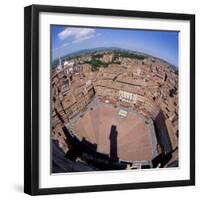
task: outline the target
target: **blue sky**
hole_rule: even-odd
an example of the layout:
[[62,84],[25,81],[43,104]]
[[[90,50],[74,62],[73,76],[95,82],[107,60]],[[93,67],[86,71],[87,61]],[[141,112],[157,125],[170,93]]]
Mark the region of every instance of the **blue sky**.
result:
[[52,26],[51,29],[52,39],[51,37],[52,47],[52,58],[53,60],[64,55],[84,49],[87,49],[99,47],[117,47],[143,52],[163,59],[167,61],[176,66],[178,66],[178,32],[158,31],[130,30],[120,29],[100,28],[80,27],[58,26]]

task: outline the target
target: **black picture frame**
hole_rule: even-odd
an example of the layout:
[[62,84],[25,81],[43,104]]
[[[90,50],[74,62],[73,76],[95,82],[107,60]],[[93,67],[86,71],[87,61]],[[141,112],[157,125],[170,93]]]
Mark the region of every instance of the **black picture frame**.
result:
[[[129,11],[123,10],[99,9],[94,8],[72,7],[37,5],[32,5],[24,8],[24,14],[24,192],[31,195],[38,195],[55,194],[66,193],[89,192],[132,189],[155,188],[181,186],[194,185],[195,183],[195,15],[187,14],[164,13],[158,12]],[[130,17],[149,18],[158,19],[183,20],[189,21],[190,25],[190,179],[188,180],[167,181],[157,182],[134,183],[120,184],[98,185],[89,186],[53,188],[39,188],[39,106],[39,85],[40,87],[39,78],[39,15],[41,12],[60,13],[68,13],[85,14],[105,16],[121,16]]]

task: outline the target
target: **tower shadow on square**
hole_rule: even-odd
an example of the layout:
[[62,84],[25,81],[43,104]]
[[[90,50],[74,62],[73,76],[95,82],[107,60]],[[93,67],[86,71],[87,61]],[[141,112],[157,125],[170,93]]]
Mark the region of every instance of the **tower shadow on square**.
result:
[[118,133],[116,125],[112,125],[110,131],[110,137],[109,135],[110,143],[110,157],[112,161],[117,161],[119,160],[117,150],[117,137]]

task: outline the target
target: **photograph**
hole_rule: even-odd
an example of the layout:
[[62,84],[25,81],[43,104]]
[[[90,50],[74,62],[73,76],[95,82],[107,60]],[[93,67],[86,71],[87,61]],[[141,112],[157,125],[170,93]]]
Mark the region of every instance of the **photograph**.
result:
[[24,177],[25,193],[33,195],[71,193],[156,188],[195,185],[195,15],[183,13],[150,12],[146,11],[72,7],[64,6],[32,5],[25,8],[25,26],[24,79],[24,106],[26,123],[24,129]]
[[103,27],[83,26],[75,26],[64,24],[50,24],[50,31],[50,100],[50,136],[51,140],[50,151],[51,173],[94,173],[100,171],[133,170],[158,170],[158,168],[179,168],[179,154],[179,38],[179,31],[169,30],[158,30]]

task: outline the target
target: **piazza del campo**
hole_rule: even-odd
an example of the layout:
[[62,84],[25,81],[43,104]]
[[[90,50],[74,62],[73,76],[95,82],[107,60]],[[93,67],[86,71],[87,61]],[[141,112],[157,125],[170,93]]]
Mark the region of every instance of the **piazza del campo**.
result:
[[106,49],[93,50],[79,53],[66,57],[62,57],[52,64],[51,73],[51,127],[52,173],[75,172],[99,171],[106,170],[130,170],[159,168],[178,167],[178,139],[179,135],[178,124],[178,73],[170,64],[163,60],[144,54],[120,49],[104,48]]

